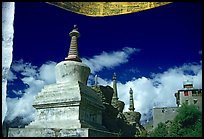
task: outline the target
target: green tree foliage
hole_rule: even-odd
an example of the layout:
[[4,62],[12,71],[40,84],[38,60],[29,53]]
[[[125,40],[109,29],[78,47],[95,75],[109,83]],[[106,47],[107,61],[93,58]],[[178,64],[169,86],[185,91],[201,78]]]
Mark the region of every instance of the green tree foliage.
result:
[[177,123],[181,124],[181,128],[186,128],[190,127],[196,123],[199,119],[202,119],[202,117],[201,113],[197,108],[195,105],[191,105],[183,104],[182,107],[181,106],[178,110],[178,114],[175,118],[174,121]]
[[157,127],[156,126],[155,130],[150,133],[150,136],[153,137],[166,137],[168,134],[168,132],[166,124],[162,123],[159,123]]
[[202,135],[202,114],[195,105],[190,105],[184,104],[178,109],[178,113],[177,115],[169,126],[168,126],[164,123],[159,123],[157,127],[151,132],[150,136],[157,137],[201,137]]

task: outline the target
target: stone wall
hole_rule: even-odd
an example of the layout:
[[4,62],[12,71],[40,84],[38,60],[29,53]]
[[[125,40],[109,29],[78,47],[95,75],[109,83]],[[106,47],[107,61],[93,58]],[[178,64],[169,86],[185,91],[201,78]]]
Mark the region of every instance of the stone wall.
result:
[[8,136],[11,137],[91,137],[115,137],[119,136],[117,134],[104,131],[92,129],[86,128],[69,129],[65,129],[49,128],[34,128],[36,129],[30,128],[9,128],[10,131]]
[[153,128],[156,128],[158,124],[158,123],[162,122],[164,123],[168,121],[168,120],[170,121],[174,119],[177,114],[177,111],[178,107],[163,107],[161,108],[153,108]]

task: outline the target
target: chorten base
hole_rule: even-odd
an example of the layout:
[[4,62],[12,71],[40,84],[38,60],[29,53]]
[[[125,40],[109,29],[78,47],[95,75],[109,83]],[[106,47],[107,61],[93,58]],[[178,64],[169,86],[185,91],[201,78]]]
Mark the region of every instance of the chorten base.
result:
[[87,128],[82,128],[70,129],[66,129],[48,128],[9,128],[8,135],[8,137],[118,137],[118,134],[110,132],[99,130]]

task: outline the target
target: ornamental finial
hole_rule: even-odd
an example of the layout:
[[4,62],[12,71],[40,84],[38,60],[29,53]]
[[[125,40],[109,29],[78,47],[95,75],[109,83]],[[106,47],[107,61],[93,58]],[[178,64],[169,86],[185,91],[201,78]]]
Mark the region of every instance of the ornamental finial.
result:
[[74,29],[68,34],[71,36],[71,40],[68,56],[64,59],[67,60],[81,62],[82,62],[80,58],[79,57],[78,50],[77,39],[80,35],[79,31],[78,33],[78,29],[77,25],[74,25]]

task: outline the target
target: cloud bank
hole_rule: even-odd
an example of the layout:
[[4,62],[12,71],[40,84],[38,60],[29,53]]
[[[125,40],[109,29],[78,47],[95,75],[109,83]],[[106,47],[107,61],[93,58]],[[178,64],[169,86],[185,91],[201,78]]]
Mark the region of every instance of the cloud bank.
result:
[[[34,66],[30,63],[28,63],[24,62],[21,58],[21,60],[13,62],[11,68],[10,75],[12,75],[12,77],[10,77],[8,81],[13,82],[16,77],[18,77],[18,79],[22,81],[23,85],[27,87],[23,90],[18,90],[12,89],[13,93],[19,96],[15,98],[11,98],[7,97],[7,101],[8,109],[6,119],[7,121],[11,121],[18,117],[22,117],[23,118],[22,122],[24,123],[28,123],[33,120],[35,111],[33,107],[32,106],[34,98],[37,94],[42,89],[44,85],[50,84],[56,82],[55,77],[54,70],[56,63],[51,61],[47,62],[44,64],[39,68],[36,67],[38,66]],[[17,73],[21,75],[16,76]]]

